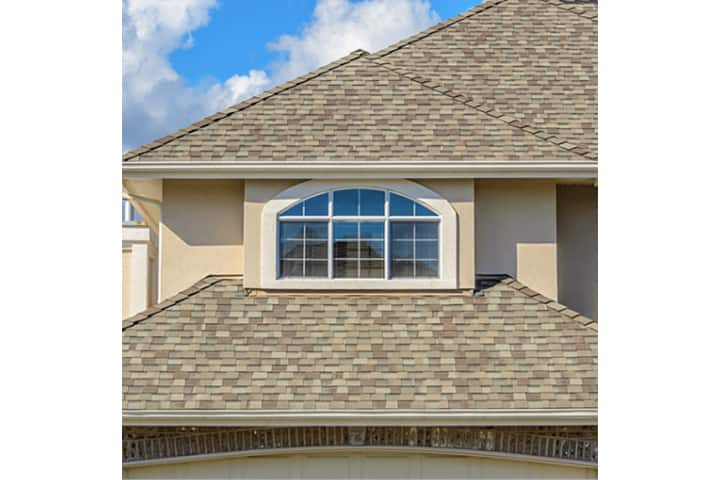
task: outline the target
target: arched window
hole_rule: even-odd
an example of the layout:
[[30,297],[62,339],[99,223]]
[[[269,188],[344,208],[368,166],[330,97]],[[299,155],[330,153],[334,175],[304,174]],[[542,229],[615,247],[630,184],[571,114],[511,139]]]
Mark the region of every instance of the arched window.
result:
[[279,214],[279,278],[299,278],[303,277],[377,279],[404,278],[437,278],[439,274],[439,215],[417,201],[387,190],[355,188],[334,190],[317,195],[297,203]]
[[422,185],[405,180],[383,181],[337,181],[313,180],[294,186],[279,194],[264,206],[262,220],[261,285],[266,288],[366,289],[407,288],[456,288],[456,215],[449,202]]

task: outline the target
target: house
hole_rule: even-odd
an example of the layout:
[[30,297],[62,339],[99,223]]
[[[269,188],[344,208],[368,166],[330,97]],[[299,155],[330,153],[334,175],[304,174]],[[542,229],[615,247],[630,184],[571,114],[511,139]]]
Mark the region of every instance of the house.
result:
[[123,320],[123,472],[126,478],[591,478],[597,475],[597,3],[567,0],[489,0],[468,11],[376,53],[358,51],[123,155],[123,190],[149,230],[146,244],[157,244],[157,303]]

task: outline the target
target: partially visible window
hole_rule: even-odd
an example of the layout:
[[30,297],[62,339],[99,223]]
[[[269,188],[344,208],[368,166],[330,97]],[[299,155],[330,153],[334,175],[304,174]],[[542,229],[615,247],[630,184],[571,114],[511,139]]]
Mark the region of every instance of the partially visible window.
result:
[[128,199],[122,198],[122,218],[123,224],[138,224],[143,223],[144,220],[137,210],[136,210]]
[[301,201],[281,212],[279,216],[279,277],[307,277],[374,279],[439,277],[439,215],[418,202],[386,190],[368,189],[344,189],[320,194]]

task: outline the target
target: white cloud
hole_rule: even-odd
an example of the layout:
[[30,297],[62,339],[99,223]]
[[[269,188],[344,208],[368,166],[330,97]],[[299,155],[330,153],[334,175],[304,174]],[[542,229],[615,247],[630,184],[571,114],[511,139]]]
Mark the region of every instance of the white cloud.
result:
[[319,0],[314,11],[312,22],[304,28],[300,36],[285,35],[270,45],[271,49],[287,52],[287,60],[276,66],[274,78],[283,81],[296,77],[320,66],[333,61],[358,48],[373,52],[411,35],[440,21],[439,16],[431,9],[428,1],[420,0],[369,0],[353,3],[348,0]]
[[284,35],[270,45],[272,49],[285,53],[286,59],[273,65],[271,76],[260,70],[252,70],[245,75],[236,74],[221,82],[202,88],[188,86],[169,63],[169,54],[180,48],[193,48],[193,30],[209,24],[211,10],[217,6],[216,0],[123,0],[123,149],[129,149],[164,135],[284,81],[305,73],[359,48],[374,51],[438,22],[439,18],[426,0],[366,0],[354,3],[347,0],[318,0],[311,21],[298,36]]

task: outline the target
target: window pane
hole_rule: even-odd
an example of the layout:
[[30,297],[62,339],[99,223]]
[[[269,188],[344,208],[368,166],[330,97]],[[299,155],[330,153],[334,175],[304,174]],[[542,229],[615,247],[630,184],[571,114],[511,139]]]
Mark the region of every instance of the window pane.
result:
[[391,222],[390,228],[391,232],[391,277],[407,278],[422,277],[438,277],[438,224],[434,222]]
[[391,263],[391,277],[398,277],[402,278],[413,277],[413,261],[399,261],[393,260]]
[[416,267],[415,277],[436,277],[438,274],[438,261],[423,261],[421,260],[416,262]]
[[434,222],[416,222],[416,238],[421,239],[438,239],[438,224]]
[[384,239],[384,222],[360,222],[360,238],[365,239]]
[[357,216],[359,211],[359,193],[357,189],[350,189],[344,190],[335,191],[333,195],[333,214],[337,216]]
[[321,261],[315,260],[309,260],[306,262],[306,266],[305,277],[327,277],[328,271],[327,273],[328,264],[327,259]]
[[426,241],[424,242],[420,241],[416,243],[415,250],[415,259],[432,260],[436,260],[438,257],[438,245],[436,241]]
[[280,275],[284,277],[301,277],[303,274],[303,260],[282,260],[280,263]]
[[385,192],[377,190],[359,190],[360,198],[360,215],[367,216],[383,216],[384,214]]
[[329,193],[318,195],[305,201],[305,216],[323,216],[328,215],[328,211]]
[[306,230],[305,234],[307,239],[327,239],[327,230],[328,226],[326,222],[308,222],[304,223]]
[[334,277],[339,278],[357,278],[358,270],[358,260],[334,260]]
[[327,277],[328,249],[327,230],[328,226],[326,222],[280,222],[279,226],[280,236],[280,277]]
[[360,241],[359,244],[359,257],[365,259],[373,258],[377,258],[382,259],[384,256],[384,241]]
[[303,206],[302,202],[296,205],[285,211],[280,215],[284,216],[302,216],[303,212]]
[[358,258],[358,243],[355,241],[336,241],[334,244],[334,252],[333,254],[334,258],[350,258],[354,259]]
[[413,231],[414,227],[414,223],[410,222],[391,222],[391,240],[402,239],[413,239],[414,237]]
[[415,207],[415,216],[437,216],[436,214],[427,208],[420,204],[416,202]]
[[397,194],[391,193],[390,196],[390,215],[397,216],[413,216],[413,202],[410,200]]
[[384,278],[384,262],[381,260],[361,260],[360,263],[359,278]]
[[391,257],[393,260],[398,259],[413,259],[413,241],[393,241],[391,244]]
[[303,259],[303,240],[289,240],[287,241],[281,241],[280,256],[282,259],[291,258],[296,258]]
[[305,257],[309,259],[327,260],[328,255],[327,248],[327,241],[326,240],[322,241],[307,241],[305,246],[306,252]]
[[356,239],[358,236],[358,222],[333,222],[333,234],[335,239]]

